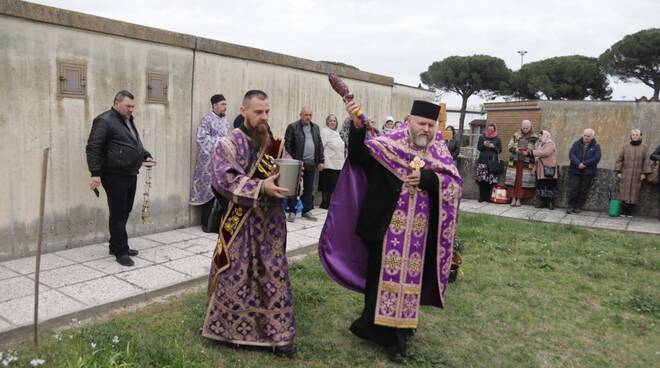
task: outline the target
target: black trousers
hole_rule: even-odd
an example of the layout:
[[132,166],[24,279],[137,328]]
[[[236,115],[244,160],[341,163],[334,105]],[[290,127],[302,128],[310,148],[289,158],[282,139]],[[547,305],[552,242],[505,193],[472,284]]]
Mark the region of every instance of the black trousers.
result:
[[364,299],[364,306],[360,317],[352,323],[351,329],[357,331],[366,338],[382,346],[398,346],[401,351],[405,350],[408,337],[413,334],[411,329],[402,329],[378,325],[374,324],[380,271],[382,254],[382,245],[374,243],[367,244],[369,254],[368,258],[366,284]]
[[129,249],[126,228],[126,224],[133,206],[136,189],[137,175],[105,174],[101,176],[101,180],[104,190],[106,191],[109,210],[110,251],[117,256],[126,255]]
[[489,201],[491,196],[492,188],[495,185],[484,181],[480,181],[479,183],[478,181],[479,189],[479,200],[480,202]]
[[587,196],[589,192],[593,182],[594,176],[586,175],[580,175],[572,173],[569,173],[568,191],[569,193],[568,204],[569,208],[579,209],[585,204]]
[[[304,165],[303,180],[303,191],[301,196],[301,200],[303,207],[302,214],[306,213],[314,208],[313,204],[314,200],[314,182],[316,174],[317,169],[315,165]],[[288,212],[292,212],[295,213],[295,208],[297,197],[291,197],[287,199],[288,205]]]
[[621,201],[621,214],[629,216],[633,214],[632,213],[635,207],[635,204],[633,204]]
[[210,215],[215,199],[211,199],[211,200],[201,205],[201,224],[203,231],[207,232],[209,231],[208,226],[208,222]]

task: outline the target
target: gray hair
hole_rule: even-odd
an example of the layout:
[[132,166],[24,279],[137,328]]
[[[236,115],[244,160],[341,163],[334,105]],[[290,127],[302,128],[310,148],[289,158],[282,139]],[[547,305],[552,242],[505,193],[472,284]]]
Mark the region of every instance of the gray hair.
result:
[[134,100],[134,98],[133,94],[126,90],[121,90],[115,95],[114,100],[115,103],[121,103],[125,98],[129,98],[133,100]]
[[591,128],[586,128],[583,133],[583,134],[587,134],[585,133],[590,132],[592,136],[595,136],[595,130]]
[[630,133],[631,135],[636,133],[640,135],[641,136],[642,134],[640,129],[635,128],[631,130]]
[[521,127],[527,127],[532,128],[532,123],[531,121],[526,119],[521,122]]

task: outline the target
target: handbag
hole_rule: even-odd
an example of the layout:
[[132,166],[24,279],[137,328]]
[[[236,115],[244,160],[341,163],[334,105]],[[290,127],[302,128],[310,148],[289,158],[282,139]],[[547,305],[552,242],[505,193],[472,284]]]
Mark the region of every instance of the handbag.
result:
[[549,166],[543,165],[543,171],[544,177],[549,178],[554,178],[556,173],[556,167],[554,166]]
[[492,190],[491,193],[490,202],[498,204],[507,204],[511,203],[511,199],[507,196],[507,191],[505,186],[499,185],[495,185]]
[[621,211],[621,201],[615,198],[613,194],[611,188],[608,192],[609,203],[608,206],[608,215],[611,217],[617,217],[620,215]]
[[495,158],[490,160],[487,163],[489,173],[490,172],[494,174],[498,175],[504,172],[504,168],[505,166],[504,161],[498,160],[496,156]]

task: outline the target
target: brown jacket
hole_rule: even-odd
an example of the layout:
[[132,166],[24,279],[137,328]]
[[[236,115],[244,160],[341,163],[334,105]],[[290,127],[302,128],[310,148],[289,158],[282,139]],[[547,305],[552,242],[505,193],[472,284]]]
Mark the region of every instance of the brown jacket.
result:
[[552,178],[546,178],[543,171],[543,166],[557,167],[554,178],[558,178],[558,173],[559,169],[557,166],[557,161],[556,144],[551,140],[546,141],[548,142],[543,143],[539,142],[536,147],[533,151],[533,155],[536,159],[534,163],[534,171],[538,180],[550,179]]
[[650,173],[651,171],[648,146],[642,143],[638,145],[627,144],[623,148],[617,159],[614,170],[622,174],[619,183],[619,188],[617,198],[624,202],[634,204],[638,202],[640,197],[641,175]]

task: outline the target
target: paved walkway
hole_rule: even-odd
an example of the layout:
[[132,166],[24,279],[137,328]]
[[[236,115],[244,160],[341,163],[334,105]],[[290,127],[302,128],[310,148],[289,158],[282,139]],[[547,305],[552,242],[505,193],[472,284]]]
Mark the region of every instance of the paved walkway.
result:
[[[98,244],[46,254],[42,256],[40,284],[40,321],[47,321],[53,325],[66,324],[73,318],[81,319],[92,315],[103,308],[110,308],[147,300],[153,296],[206,280],[211,258],[215,245],[216,235],[203,233],[199,227],[181,229],[129,239],[131,247],[140,251],[140,255],[134,258],[135,267],[124,267],[116,263],[113,257],[108,255],[107,243]],[[28,257],[0,263],[0,341],[22,333],[28,333],[32,323],[35,257]],[[660,234],[660,221],[648,218],[610,218],[606,214],[586,211],[576,215],[568,215],[561,209],[554,210],[538,209],[529,206],[515,207],[464,200],[460,209],[465,212],[488,214],[519,219],[526,219],[623,231]],[[325,218],[325,211],[317,209],[312,212],[318,217],[317,223],[298,218],[295,223],[288,223],[288,256],[304,252],[316,246]]]
[[[73,318],[82,319],[107,306],[119,306],[147,300],[151,296],[206,280],[217,235],[202,232],[199,226],[128,239],[131,248],[139,250],[139,255],[133,258],[135,267],[124,267],[116,263],[114,256],[109,256],[107,243],[96,244],[42,255],[40,279],[40,321],[58,322],[65,325]],[[0,262],[0,341],[31,331],[33,316],[35,256]],[[298,217],[295,223],[288,223],[287,255],[291,257],[315,247],[325,220],[325,210],[318,209],[313,211],[319,221],[311,222]]]
[[461,204],[461,210],[465,212],[496,215],[509,218],[524,219],[555,223],[567,224],[595,228],[653,234],[660,234],[660,221],[654,218],[638,217],[629,218],[619,217],[609,217],[608,213],[601,212],[583,211],[579,214],[566,214],[565,209],[557,208],[554,210],[542,209],[538,209],[531,206],[511,207],[510,205],[486,203],[487,202],[480,203],[475,200],[463,200]]

